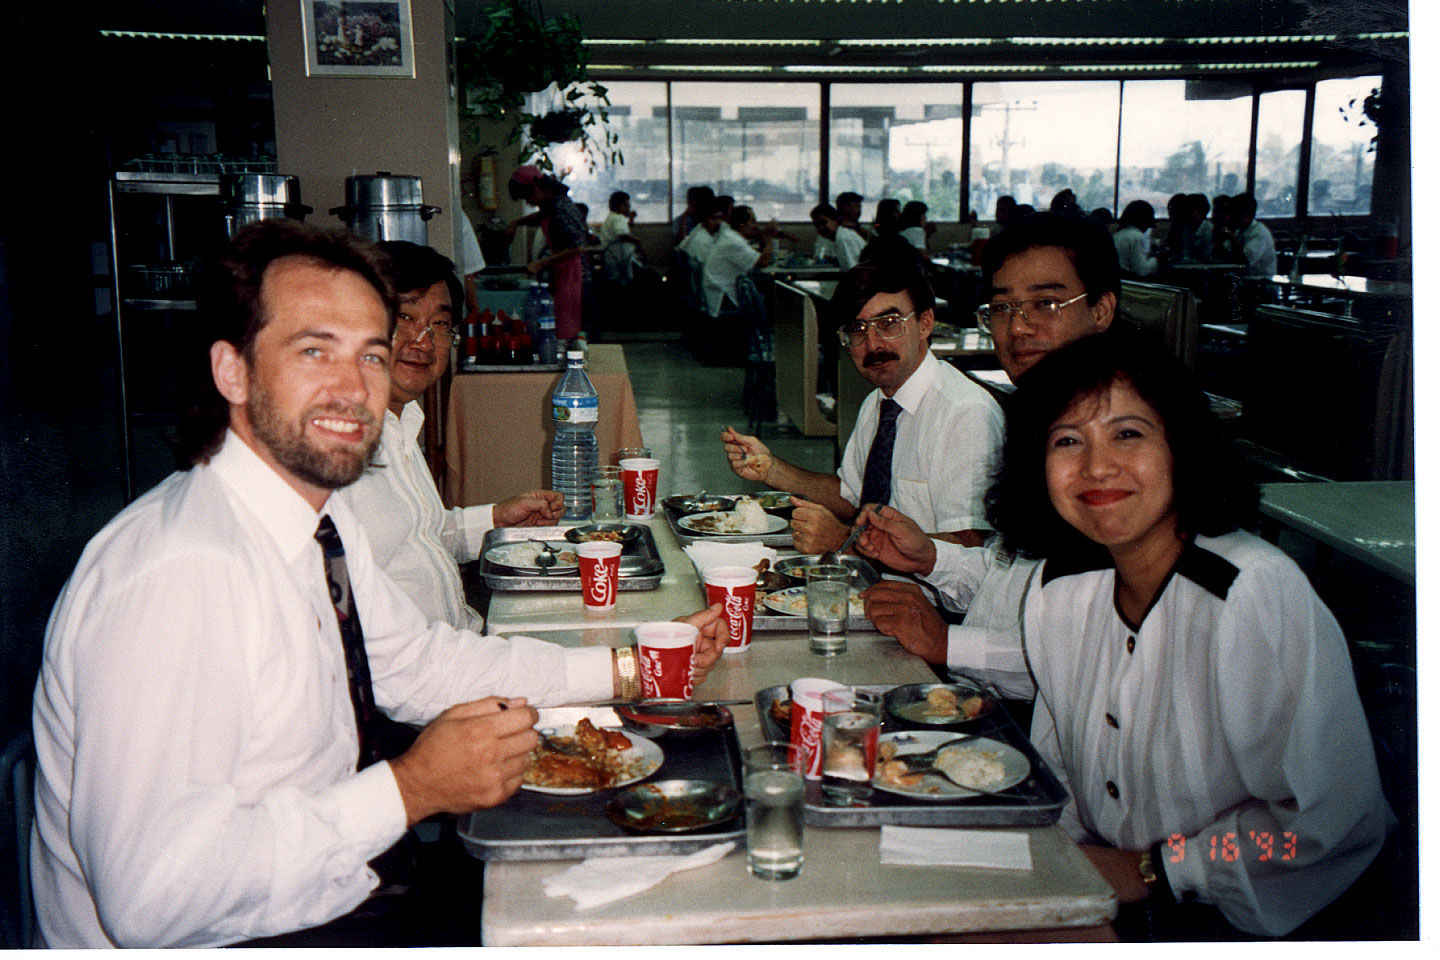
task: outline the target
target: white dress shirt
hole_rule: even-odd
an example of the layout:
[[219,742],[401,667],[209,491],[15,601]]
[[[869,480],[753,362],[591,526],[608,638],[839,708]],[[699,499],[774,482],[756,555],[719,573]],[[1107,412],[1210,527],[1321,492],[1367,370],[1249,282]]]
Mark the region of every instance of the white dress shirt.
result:
[[442,504],[418,440],[425,418],[418,401],[405,404],[400,417],[386,410],[381,443],[373,464],[356,483],[341,492],[366,530],[374,558],[385,572],[408,594],[428,620],[441,620],[459,629],[484,630],[484,618],[466,603],[458,565],[478,557],[485,533],[493,528],[493,504],[447,510]]
[[1115,570],[1049,559],[1028,595],[1024,620],[1029,655],[1038,687],[1031,736],[1036,748],[1073,792],[1060,824],[1077,840],[1098,839],[1131,851],[1168,840],[1161,863],[1174,892],[1217,905],[1240,930],[1267,935],[1287,934],[1346,890],[1377,854],[1393,819],[1380,788],[1369,729],[1363,716],[1344,637],[1302,572],[1279,549],[1243,531],[1214,538],[1198,536],[1185,552],[1139,627],[1128,626],[1115,607]]
[[459,272],[462,278],[482,271],[486,265],[473,225],[468,216],[462,212],[457,217],[461,254],[459,266]]
[[859,261],[865,242],[858,232],[844,225],[837,227],[832,254],[836,258],[841,269],[847,271],[856,265]]
[[1270,279],[1277,273],[1277,256],[1272,234],[1259,220],[1253,220],[1239,236],[1246,267],[1245,276]]
[[710,249],[714,245],[716,235],[712,234],[702,226],[697,224],[679,244],[678,249],[687,254],[693,261],[703,264]]
[[704,260],[702,274],[702,286],[707,310],[712,317],[718,316],[726,296],[738,305],[736,294],[736,281],[751,270],[760,257],[760,253],[751,246],[744,236],[725,223],[720,229]]
[[[379,882],[366,862],[396,842],[407,826],[403,802],[388,762],[356,772],[358,743],[340,636],[314,533],[321,516],[232,432],[210,464],[173,475],[119,514],[89,543],[57,602],[48,627],[32,717],[39,763],[32,873],[42,935],[49,947],[216,946],[321,924],[354,909]],[[533,640],[478,637],[426,619],[371,559],[368,538],[343,498],[331,497],[326,507],[342,539],[370,663],[377,706],[401,722],[426,722],[452,704],[500,693],[552,704],[611,695],[610,651],[599,647],[571,650]]]
[[818,261],[823,260],[828,258],[832,259],[836,257],[836,254],[833,242],[822,235],[817,234],[814,247],[813,254],[814,259]]
[[936,561],[931,573],[923,578],[937,588],[947,608],[964,612],[964,622],[947,628],[947,668],[992,683],[1006,697],[1030,701],[1035,695],[1021,644],[1019,616],[1027,588],[1036,586],[1032,578],[1040,562],[1017,556],[1002,548],[998,536],[982,547],[966,547],[945,541],[935,541]]
[[[987,528],[983,503],[1003,439],[1003,415],[990,393],[955,369],[927,352],[914,372],[892,397],[901,406],[892,458],[890,504],[931,533]],[[882,392],[876,389],[862,403],[839,470],[842,497],[858,506],[866,462],[877,431]]]
[[1136,226],[1129,225],[1116,232],[1113,238],[1118,258],[1120,269],[1138,276],[1150,276],[1158,271],[1158,261],[1150,255],[1150,237]]
[[923,253],[927,251],[927,238],[925,228],[921,226],[916,226],[902,229],[898,234],[919,251]]
[[610,211],[602,222],[598,232],[598,236],[602,246],[607,246],[618,237],[631,234],[630,221],[626,216],[614,211]]

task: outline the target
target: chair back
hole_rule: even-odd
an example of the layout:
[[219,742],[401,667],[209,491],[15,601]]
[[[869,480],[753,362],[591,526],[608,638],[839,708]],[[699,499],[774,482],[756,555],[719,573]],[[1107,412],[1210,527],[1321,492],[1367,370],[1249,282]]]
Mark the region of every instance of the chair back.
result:
[[34,819],[34,783],[35,755],[32,733],[27,730],[11,739],[0,756],[0,823],[5,829],[0,838],[0,849],[5,851],[6,875],[0,889],[0,946],[4,949],[26,949],[35,946],[35,921],[30,874],[30,836]]
[[1198,312],[1194,294],[1186,288],[1122,279],[1118,311],[1122,318],[1143,329],[1153,330],[1162,336],[1166,344],[1189,369],[1195,369],[1199,340]]
[[634,240],[627,238],[620,238],[613,241],[604,248],[601,255],[603,274],[607,283],[616,286],[624,286],[633,283],[639,248]]
[[1311,311],[1268,305],[1257,308],[1246,338],[1249,391],[1243,399],[1242,438],[1275,454],[1285,464],[1335,480],[1391,480],[1414,479],[1413,412],[1413,360],[1410,326],[1374,327]]
[[819,337],[817,313],[813,299],[804,291],[783,282],[775,284],[774,345],[776,396],[778,407],[788,415],[795,426],[806,436],[835,436],[836,425],[823,417],[816,399],[816,388],[819,371]]

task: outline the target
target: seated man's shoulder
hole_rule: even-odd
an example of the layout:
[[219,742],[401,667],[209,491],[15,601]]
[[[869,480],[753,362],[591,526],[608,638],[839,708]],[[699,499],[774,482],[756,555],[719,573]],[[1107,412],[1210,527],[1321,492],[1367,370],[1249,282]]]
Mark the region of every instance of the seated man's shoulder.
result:
[[999,405],[991,393],[948,362],[941,360],[935,381],[935,392],[947,404],[958,409],[980,408],[997,418],[1003,420],[1003,414]]

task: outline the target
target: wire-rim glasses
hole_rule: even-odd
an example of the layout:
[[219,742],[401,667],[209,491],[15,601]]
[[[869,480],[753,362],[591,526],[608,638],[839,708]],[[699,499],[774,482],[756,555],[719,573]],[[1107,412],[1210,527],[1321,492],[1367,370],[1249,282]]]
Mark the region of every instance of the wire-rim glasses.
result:
[[1087,294],[1083,292],[1066,300],[1058,300],[1052,297],[1047,297],[980,305],[976,310],[976,316],[980,327],[988,332],[992,332],[997,322],[1007,324],[1013,321],[1016,314],[1023,315],[1028,322],[1044,325],[1055,321],[1063,309],[1085,298]]
[[863,320],[856,320],[844,325],[836,333],[842,345],[848,348],[854,342],[863,342],[867,337],[872,328],[881,339],[890,340],[898,339],[903,335],[906,321],[916,316],[917,310],[905,315],[887,314]]

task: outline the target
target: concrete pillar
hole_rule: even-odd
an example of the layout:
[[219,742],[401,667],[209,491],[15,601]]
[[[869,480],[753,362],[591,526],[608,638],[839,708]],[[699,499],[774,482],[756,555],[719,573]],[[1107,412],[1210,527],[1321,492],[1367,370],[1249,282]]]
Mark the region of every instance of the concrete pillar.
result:
[[452,79],[454,16],[447,4],[426,0],[410,0],[415,68],[414,78],[307,77],[301,2],[268,3],[267,29],[274,101],[278,170],[300,178],[303,201],[315,209],[306,222],[332,226],[341,222],[327,211],[344,204],[345,177],[383,172],[421,177],[425,203],[441,207],[443,211],[428,223],[429,245],[459,262],[454,217],[461,214],[457,109]]

